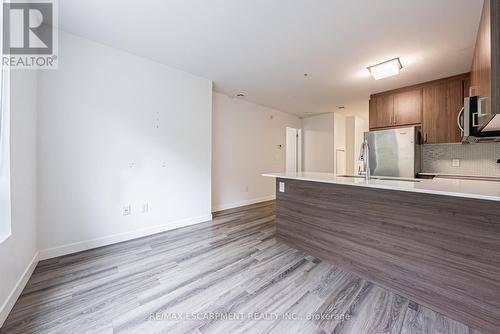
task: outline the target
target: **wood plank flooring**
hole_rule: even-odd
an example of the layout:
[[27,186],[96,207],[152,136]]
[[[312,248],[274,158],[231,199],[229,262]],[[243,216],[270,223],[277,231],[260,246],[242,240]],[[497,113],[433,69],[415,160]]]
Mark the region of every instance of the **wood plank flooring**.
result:
[[465,325],[445,317],[358,277],[340,268],[303,253],[275,240],[275,202],[266,202],[238,209],[228,210],[214,215],[213,221],[131,241],[40,262],[0,332],[5,333],[258,333],[414,334],[433,333],[480,334]]

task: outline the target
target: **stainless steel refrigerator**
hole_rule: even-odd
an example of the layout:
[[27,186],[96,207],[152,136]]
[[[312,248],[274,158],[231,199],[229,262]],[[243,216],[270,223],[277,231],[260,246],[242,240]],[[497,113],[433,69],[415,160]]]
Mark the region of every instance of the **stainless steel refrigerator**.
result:
[[414,126],[394,129],[365,132],[365,139],[368,141],[370,153],[370,168],[372,176],[403,177],[401,178],[415,178],[420,171],[421,165],[421,134],[420,127]]

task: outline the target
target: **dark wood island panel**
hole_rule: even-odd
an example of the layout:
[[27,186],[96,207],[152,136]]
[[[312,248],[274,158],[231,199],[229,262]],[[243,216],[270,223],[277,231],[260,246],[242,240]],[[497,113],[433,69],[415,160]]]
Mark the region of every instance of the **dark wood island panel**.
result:
[[[392,290],[432,309],[487,333],[500,333],[500,202],[448,196],[427,194],[287,179],[277,179],[277,237],[298,249],[338,265],[375,283]],[[278,183],[285,182],[285,193],[279,192]]]

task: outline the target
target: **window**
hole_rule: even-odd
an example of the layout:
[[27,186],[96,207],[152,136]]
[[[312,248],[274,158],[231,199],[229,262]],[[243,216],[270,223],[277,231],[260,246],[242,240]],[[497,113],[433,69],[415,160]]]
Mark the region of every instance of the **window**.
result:
[[[0,243],[9,237],[11,230],[11,200],[10,196],[11,192],[10,181],[10,106],[9,102],[10,94],[10,73],[9,69],[3,67],[3,60],[0,63]],[[2,49],[3,41],[3,24],[0,24],[0,59],[4,58]],[[0,0],[0,17],[3,17],[3,1]]]

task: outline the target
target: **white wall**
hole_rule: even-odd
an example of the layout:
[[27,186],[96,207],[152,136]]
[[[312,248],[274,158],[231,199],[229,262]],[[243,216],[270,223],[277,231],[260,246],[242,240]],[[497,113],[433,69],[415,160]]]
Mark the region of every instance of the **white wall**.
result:
[[345,110],[332,113],[319,115],[303,118],[303,167],[305,172],[323,172],[341,174],[352,174],[357,172],[359,150],[365,131],[369,131],[369,100],[362,100],[349,104]]
[[[285,153],[286,127],[301,128],[301,120],[295,116],[238,99],[234,99],[218,93],[214,93],[213,120],[213,195],[212,199],[214,212],[216,211],[265,200],[273,199],[275,195],[274,179],[262,177],[261,174],[265,172],[279,172],[285,170]],[[277,145],[282,145],[281,149]]]
[[346,173],[351,175],[357,173],[359,168],[362,164],[359,160],[359,150],[364,137],[364,132],[369,131],[369,100],[361,100],[356,103],[350,104],[346,110],[336,113],[345,117],[346,119],[345,131],[346,137],[345,141],[346,151]]
[[367,131],[368,131],[369,125],[369,99],[367,98],[368,99],[363,99],[352,103],[347,106],[345,110],[337,112],[347,117],[348,116],[355,116],[361,119]]
[[334,158],[335,164],[335,168],[334,170],[335,174],[346,174],[346,117],[340,113],[334,113],[334,142],[335,154]]
[[[0,159],[0,243],[10,235],[11,231],[11,194],[10,165],[10,84],[10,71],[6,69],[2,69],[0,65],[1,76],[0,79]],[[0,33],[1,31],[1,24],[0,26]]]
[[37,167],[36,140],[36,104],[37,88],[36,71],[31,71],[18,70],[11,73],[11,88],[10,92],[11,116],[11,160],[11,236],[0,244],[0,327],[17,299],[33,270],[37,260],[37,226],[36,171]]
[[362,163],[359,159],[360,150],[361,144],[364,139],[364,132],[369,130],[368,129],[365,122],[362,118],[355,116],[347,116],[346,119],[346,162],[346,173],[352,175],[357,174],[360,167],[362,167]]
[[[127,53],[61,32],[59,36],[59,70],[41,72],[39,79],[39,202],[41,259],[107,244],[207,220],[211,218],[211,132],[212,82]],[[130,203],[132,211],[131,216],[122,216],[122,208]],[[141,213],[143,203],[149,203],[149,213]]]
[[308,172],[321,172],[334,173],[335,166],[334,159],[335,152],[334,141],[334,114],[332,113],[313,116],[302,119],[303,133],[303,171]]

